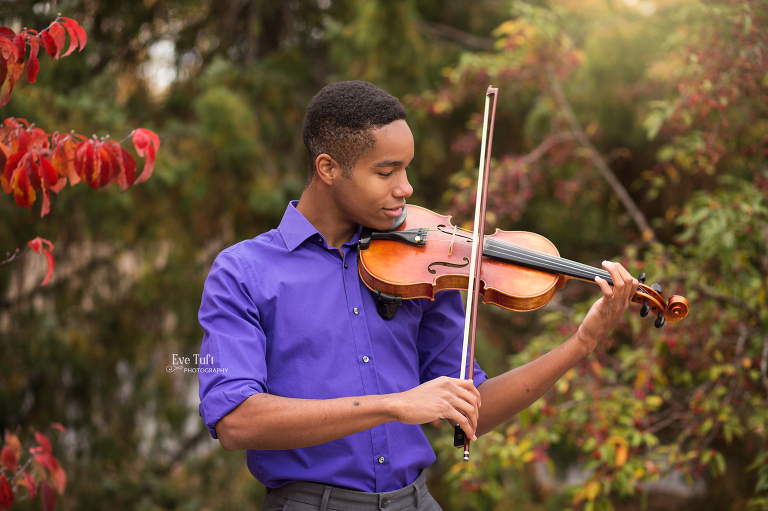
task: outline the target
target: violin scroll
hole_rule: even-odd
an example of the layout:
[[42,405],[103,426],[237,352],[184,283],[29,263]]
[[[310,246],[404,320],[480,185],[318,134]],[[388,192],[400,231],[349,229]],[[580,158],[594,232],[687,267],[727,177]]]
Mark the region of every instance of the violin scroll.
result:
[[658,284],[654,284],[650,286],[645,285],[646,276],[643,272],[638,279],[640,283],[638,289],[633,297],[631,301],[642,305],[640,312],[641,317],[645,317],[652,311],[657,315],[654,325],[657,328],[661,328],[667,320],[671,322],[679,321],[683,319],[687,316],[689,309],[689,303],[687,299],[678,295],[674,295],[665,301],[662,295],[662,287]]

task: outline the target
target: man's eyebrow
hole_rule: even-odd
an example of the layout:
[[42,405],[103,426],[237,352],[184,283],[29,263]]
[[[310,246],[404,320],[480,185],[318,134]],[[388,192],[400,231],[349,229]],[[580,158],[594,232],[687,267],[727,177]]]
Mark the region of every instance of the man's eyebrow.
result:
[[[402,166],[405,162],[398,160],[382,160],[372,165],[373,168],[384,168]],[[412,161],[408,163],[410,164],[412,162]]]

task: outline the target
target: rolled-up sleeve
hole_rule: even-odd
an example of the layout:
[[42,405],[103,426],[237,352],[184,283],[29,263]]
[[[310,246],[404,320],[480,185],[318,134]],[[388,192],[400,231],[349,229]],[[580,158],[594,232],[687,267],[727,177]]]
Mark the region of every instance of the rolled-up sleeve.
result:
[[216,259],[206,280],[198,317],[204,332],[200,355],[200,365],[198,369],[200,406],[199,412],[214,439],[218,438],[215,429],[216,423],[250,396],[257,393],[267,392],[266,347],[266,338],[259,321],[259,312],[251,291],[257,284],[255,274],[234,252],[235,246],[221,253]]
[[[421,383],[443,376],[458,378],[460,374],[464,326],[464,307],[462,302],[461,295],[458,291],[448,290],[437,293],[434,301],[428,302],[424,311],[420,325],[417,345],[420,359],[420,379]],[[475,361],[474,366],[473,382],[476,387],[489,378]]]

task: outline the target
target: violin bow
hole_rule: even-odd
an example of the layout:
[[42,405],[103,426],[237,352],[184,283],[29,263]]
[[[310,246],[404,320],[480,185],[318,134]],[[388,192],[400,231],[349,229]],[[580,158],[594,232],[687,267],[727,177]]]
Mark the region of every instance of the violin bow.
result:
[[[488,183],[498,90],[490,85],[486,92],[481,149],[473,233],[472,234],[472,249],[468,285],[460,379],[473,380],[474,372],[474,360],[477,312],[480,287],[480,274],[484,241]],[[459,447],[464,446],[464,461],[469,461],[470,441],[469,436],[465,435],[461,428],[457,423],[454,434],[454,446]],[[490,127],[488,122],[490,99],[493,95],[493,103],[490,118]],[[469,362],[467,365],[467,348],[469,344]]]

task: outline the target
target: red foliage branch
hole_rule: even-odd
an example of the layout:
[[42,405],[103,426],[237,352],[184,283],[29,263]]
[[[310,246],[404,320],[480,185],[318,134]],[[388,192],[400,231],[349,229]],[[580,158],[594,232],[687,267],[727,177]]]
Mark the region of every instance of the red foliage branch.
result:
[[[38,445],[29,449],[31,457],[22,464],[22,443],[16,435],[6,431],[4,444],[0,453],[0,510],[10,509],[15,501],[14,489],[19,486],[26,487],[29,498],[34,499],[40,492],[44,511],[51,511],[55,506],[56,494],[64,494],[67,481],[66,473],[53,454],[52,446],[48,437],[38,432],[34,432],[35,441]],[[52,423],[51,426],[65,434],[66,430],[60,423]]]
[[112,183],[118,183],[123,191],[135,184],[143,182],[151,176],[156,152],[160,144],[158,136],[150,130],[138,129],[131,133],[137,154],[146,158],[142,174],[137,178],[135,159],[116,142],[107,137],[89,139],[74,132],[62,135],[57,132],[50,134],[28,123],[26,119],[7,118],[0,127],[0,166],[3,170],[0,185],[7,194],[13,194],[17,204],[21,207],[31,207],[36,199],[36,190],[43,190],[42,218],[50,211],[50,191],[58,193],[65,185],[68,178],[71,186],[83,181],[93,188],[100,188]]
[[[46,28],[40,31],[25,29],[18,34],[8,27],[0,27],[0,108],[9,102],[15,82],[21,77],[24,70],[26,59],[26,74],[29,82],[35,82],[39,67],[38,52],[41,44],[51,59],[70,55],[79,45],[79,52],[83,49],[88,39],[85,30],[73,19],[60,16]],[[64,54],[61,53],[65,46],[66,34],[70,39],[70,45]],[[25,59],[27,44],[30,48],[29,58]]]

